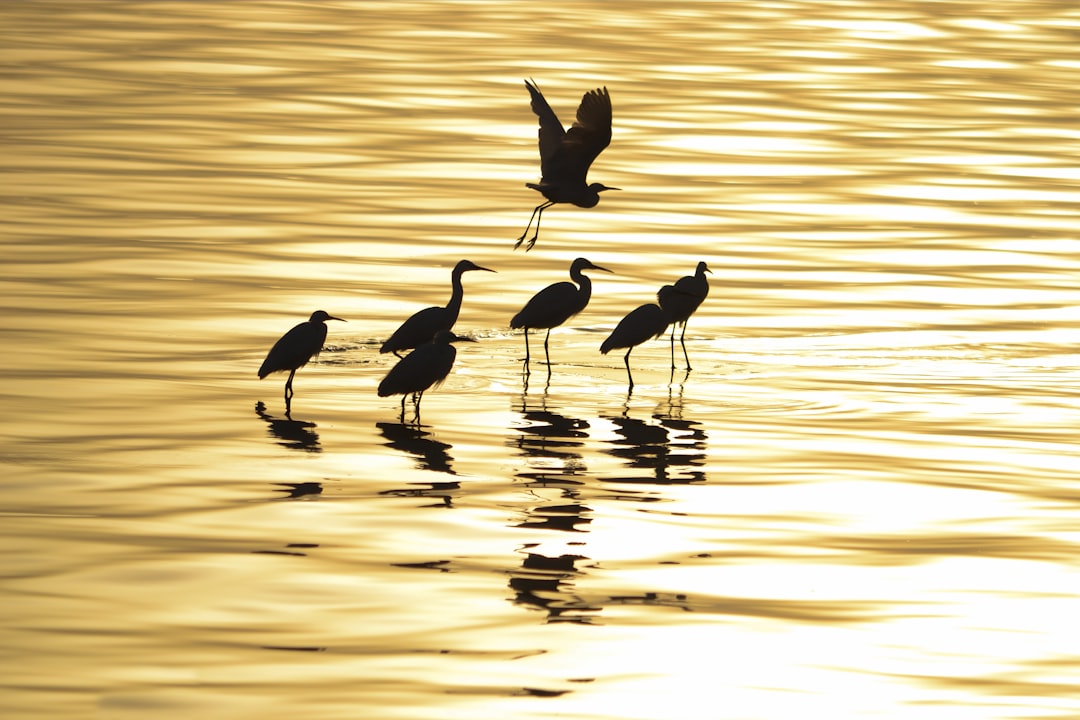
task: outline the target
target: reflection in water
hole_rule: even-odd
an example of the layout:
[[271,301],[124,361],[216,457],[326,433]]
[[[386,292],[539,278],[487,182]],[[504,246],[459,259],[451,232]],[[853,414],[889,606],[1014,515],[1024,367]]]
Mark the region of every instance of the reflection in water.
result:
[[[555,557],[549,557],[528,551],[519,569],[511,570],[509,585],[514,592],[513,603],[536,607],[546,611],[548,623],[563,622],[590,624],[601,607],[589,603],[573,592],[573,580],[583,574],[576,567],[576,562],[589,559],[583,556],[565,554]],[[526,549],[535,547],[529,544]]]
[[278,492],[286,493],[283,497],[276,499],[292,499],[301,498],[309,496],[320,495],[323,491],[323,485],[319,482],[298,482],[296,483],[274,483],[275,487],[279,488]]
[[[430,432],[425,431],[423,426],[416,424],[377,422],[376,426],[383,437],[387,439],[386,446],[403,451],[417,458],[419,468],[452,475],[456,473],[451,466],[452,458],[447,451],[453,446],[449,444],[433,439]],[[381,495],[436,497],[441,501],[433,506],[452,507],[453,497],[451,493],[460,489],[460,484],[456,481],[409,483],[408,487],[381,491]]]
[[283,447],[314,453],[322,452],[319,442],[319,435],[312,429],[318,426],[313,422],[294,420],[288,416],[281,418],[270,415],[266,410],[266,405],[260,401],[256,403],[255,410],[258,416],[267,423],[270,434],[280,440],[277,444]]
[[606,451],[610,454],[626,460],[629,468],[643,468],[651,470],[651,476],[619,475],[605,479],[614,482],[676,484],[703,482],[706,478],[704,471],[695,469],[705,464],[706,434],[700,422],[682,419],[681,384],[678,398],[669,397],[667,408],[661,412],[654,413],[649,422],[627,416],[628,409],[620,416],[605,417],[613,423],[620,438],[610,441],[614,447]]

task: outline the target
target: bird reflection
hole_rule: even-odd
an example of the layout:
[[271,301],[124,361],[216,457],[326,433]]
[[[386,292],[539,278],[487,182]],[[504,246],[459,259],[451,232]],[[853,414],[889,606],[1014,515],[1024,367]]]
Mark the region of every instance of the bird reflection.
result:
[[386,446],[405,452],[419,459],[418,468],[451,474],[456,474],[451,465],[453,459],[447,452],[453,445],[433,439],[432,433],[424,430],[425,425],[384,422],[377,422],[376,427],[387,440]]
[[280,441],[276,443],[283,447],[314,453],[322,452],[318,435],[313,429],[318,426],[313,422],[294,420],[287,414],[284,418],[272,416],[266,410],[266,405],[260,401],[256,403],[255,410],[258,416],[267,423],[270,434]]
[[573,581],[584,573],[576,568],[577,562],[589,559],[579,555],[563,554],[556,557],[550,557],[528,551],[520,568],[511,570],[509,585],[514,594],[513,603],[537,608],[546,612],[548,623],[565,622],[591,624],[596,614],[601,611],[602,607],[591,604],[581,597],[573,593]]
[[605,478],[613,482],[636,483],[682,484],[705,481],[705,471],[697,469],[705,464],[705,442],[707,437],[699,422],[682,418],[681,397],[677,402],[669,398],[667,408],[652,415],[649,421],[628,417],[625,411],[623,415],[604,418],[612,422],[619,437],[611,441],[612,447],[605,451],[611,455],[624,459],[628,468],[652,471],[649,475],[625,475]]
[[518,477],[546,484],[554,482],[579,485],[580,481],[571,479],[584,469],[579,450],[588,436],[589,423],[584,420],[568,416],[547,408],[547,393],[530,406],[529,396],[523,393],[512,410],[520,414],[527,424],[517,429],[519,436],[509,441],[510,446],[518,448],[528,460],[527,470],[517,473]]

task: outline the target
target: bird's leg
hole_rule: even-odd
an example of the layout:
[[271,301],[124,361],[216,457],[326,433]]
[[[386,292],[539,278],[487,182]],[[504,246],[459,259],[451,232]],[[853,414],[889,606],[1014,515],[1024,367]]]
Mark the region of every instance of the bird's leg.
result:
[[624,362],[627,370],[628,376],[628,390],[632,390],[634,384],[631,371],[629,362],[629,358],[633,348],[631,347],[628,351],[624,357]]
[[535,243],[539,229],[540,216],[543,210],[555,203],[549,200],[535,207],[525,230],[517,240],[514,246],[515,251],[522,243],[528,234],[529,230],[533,223],[534,217],[536,221],[536,230],[533,236],[528,242],[526,246],[526,251],[532,248]]
[[680,337],[680,341],[684,353],[684,357],[686,362],[686,367],[688,373],[691,369],[687,351],[684,339],[687,322],[684,321]]
[[422,399],[423,391],[421,391],[415,395],[414,410],[414,420],[415,424],[419,427],[421,423],[420,412],[420,404]]
[[400,424],[405,425],[405,405],[407,394],[403,393],[402,395],[401,408],[400,421],[399,419]]
[[545,361],[549,368],[549,375],[550,373],[550,361],[548,343],[550,335],[550,328],[548,328],[545,337],[544,345],[545,355]]
[[530,375],[530,370],[529,366],[530,360],[530,354],[528,336],[528,329],[526,326],[525,332],[526,356],[523,369],[524,374],[526,377]]
[[676,367],[674,357],[674,342],[675,326],[673,323],[671,330],[670,346],[671,354],[671,369],[673,373]]
[[292,369],[285,385],[284,394],[284,398],[287,411],[291,406],[291,400],[293,395],[292,383],[296,370]]

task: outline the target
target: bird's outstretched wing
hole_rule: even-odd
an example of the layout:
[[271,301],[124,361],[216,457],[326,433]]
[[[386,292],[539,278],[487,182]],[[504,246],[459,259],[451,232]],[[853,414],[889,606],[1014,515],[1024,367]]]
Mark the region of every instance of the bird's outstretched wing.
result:
[[589,168],[598,155],[611,143],[612,107],[608,90],[604,87],[585,93],[577,110],[576,121],[567,133],[563,143],[569,162],[574,163],[575,171],[580,173],[583,182]]
[[575,123],[566,131],[537,86],[529,81],[525,82],[532,98],[531,106],[539,121],[539,148],[541,159],[541,173],[546,182],[584,181],[589,167],[595,159],[610,143],[612,115],[611,101],[606,87],[586,92],[578,108]]

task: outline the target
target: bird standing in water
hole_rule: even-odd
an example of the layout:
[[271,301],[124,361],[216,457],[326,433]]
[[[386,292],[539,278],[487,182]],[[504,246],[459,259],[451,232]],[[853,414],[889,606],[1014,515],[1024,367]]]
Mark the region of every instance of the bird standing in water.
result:
[[476,342],[470,338],[458,336],[449,330],[443,329],[437,332],[431,341],[421,345],[404,357],[392,368],[379,385],[377,391],[379,398],[402,393],[402,423],[404,419],[406,395],[413,394],[413,398],[417,421],[419,420],[419,406],[423,393],[433,386],[437,386],[444,381],[452,369],[456,356],[456,349],[451,343],[458,341]]
[[665,285],[657,293],[659,305],[666,310],[671,317],[672,326],[671,341],[671,369],[675,370],[674,351],[674,341],[675,327],[682,324],[682,332],[680,336],[687,372],[691,369],[684,339],[688,319],[697,309],[708,295],[709,285],[704,273],[712,273],[706,263],[703,261],[698,263],[695,274],[683,277],[676,281],[674,285]]
[[531,107],[539,120],[539,146],[542,180],[538,183],[527,183],[526,186],[542,193],[546,201],[535,207],[525,231],[514,245],[515,250],[524,242],[535,217],[536,230],[525,246],[527,252],[536,242],[543,210],[557,203],[570,203],[583,208],[592,208],[598,204],[600,191],[620,189],[598,183],[586,184],[588,169],[598,156],[609,144],[611,139],[612,111],[610,96],[606,88],[599,88],[585,93],[577,110],[576,119],[571,128],[566,131],[536,85],[526,80],[525,84],[531,94]]
[[291,400],[293,396],[292,384],[295,373],[321,351],[327,335],[326,320],[345,321],[318,309],[310,317],[308,321],[298,324],[281,337],[272,347],[258,371],[258,377],[261,379],[272,373],[286,370],[290,371],[284,393],[287,416],[291,411]]
[[551,329],[561,325],[582,311],[587,305],[591,296],[591,280],[583,274],[583,270],[590,269],[611,273],[608,269],[594,264],[585,258],[576,258],[570,268],[570,277],[574,282],[561,282],[550,285],[535,294],[526,304],[523,309],[512,318],[510,325],[511,329],[524,328],[525,333],[526,355],[524,366],[525,376],[530,374],[529,366],[530,358],[528,335],[529,329],[547,329],[544,343],[545,355],[549,378],[551,373],[548,343]]
[[606,354],[613,349],[628,348],[624,361],[628,375],[629,389],[632,390],[634,386],[629,360],[633,348],[651,338],[662,335],[671,322],[671,315],[659,305],[649,303],[638,307],[624,317],[600,347],[600,353]]
[[463,298],[462,274],[468,271],[479,270],[491,272],[495,271],[477,265],[468,260],[460,260],[452,271],[452,295],[446,307],[429,307],[415,313],[402,324],[380,348],[380,353],[392,352],[399,357],[402,357],[399,351],[413,349],[431,341],[439,330],[451,330],[458,319]]

